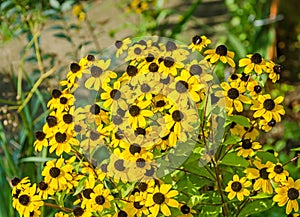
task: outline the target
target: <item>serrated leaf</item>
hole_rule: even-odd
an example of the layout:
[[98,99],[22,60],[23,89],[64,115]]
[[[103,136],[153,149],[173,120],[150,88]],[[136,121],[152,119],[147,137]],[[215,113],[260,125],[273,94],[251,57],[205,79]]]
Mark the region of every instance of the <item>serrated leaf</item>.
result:
[[248,202],[241,211],[239,215],[237,216],[241,217],[244,216],[248,216],[252,214],[259,213],[260,213],[271,208],[274,204],[273,200],[271,199],[259,199],[261,200],[256,200]]
[[247,167],[249,164],[247,160],[242,157],[236,155],[238,154],[234,152],[232,152],[225,155],[225,156],[220,163],[224,165],[232,166],[243,167]]
[[250,127],[250,124],[248,120],[245,116],[239,115],[233,115],[235,116],[231,116],[227,117],[229,121],[230,120],[232,122],[234,122],[244,127]]

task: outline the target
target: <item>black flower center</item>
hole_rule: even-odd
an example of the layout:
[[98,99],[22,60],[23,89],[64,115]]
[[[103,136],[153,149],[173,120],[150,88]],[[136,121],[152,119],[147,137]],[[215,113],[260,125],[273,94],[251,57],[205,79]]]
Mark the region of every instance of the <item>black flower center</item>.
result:
[[121,96],[121,92],[119,90],[115,89],[113,89],[112,91],[111,89],[110,96],[113,100],[118,100]]
[[38,131],[36,132],[35,133],[35,137],[40,141],[44,140],[46,135],[43,131]]
[[168,76],[164,79],[160,79],[160,83],[164,84],[166,84],[164,85],[169,84],[170,80],[170,77]]
[[99,195],[95,198],[95,202],[99,205],[103,205],[105,203],[105,199],[104,196],[100,195]]
[[194,45],[198,45],[202,42],[202,38],[198,35],[197,35],[193,37],[192,40],[192,41]]
[[87,199],[91,199],[90,194],[94,192],[93,189],[89,188],[85,189],[83,191],[83,196]]
[[166,44],[166,51],[173,51],[177,49],[177,47],[175,43],[171,41],[168,41]]
[[124,160],[120,159],[116,161],[115,161],[114,165],[115,169],[117,169],[119,171],[124,171],[125,169],[124,164]]
[[123,121],[123,119],[118,115],[116,115],[112,117],[112,122],[116,125],[120,125]]
[[51,169],[50,167],[49,173],[52,178],[57,178],[60,174],[61,170],[60,169],[56,167],[52,167]]
[[134,132],[136,136],[141,135],[145,136],[146,134],[146,130],[143,128],[139,127],[138,126]]
[[249,75],[247,75],[244,73],[242,73],[242,75],[241,80],[245,82],[247,82],[249,79]]
[[219,45],[216,49],[216,54],[217,54],[221,56],[226,56],[227,55],[227,51],[228,51],[226,46],[224,45]]
[[79,133],[82,129],[82,126],[78,124],[74,126],[74,128],[75,132]]
[[239,192],[242,188],[242,184],[240,182],[236,181],[234,181],[233,183],[232,181],[231,188],[232,190],[236,192]]
[[256,53],[254,54],[253,54],[251,58],[251,62],[255,64],[260,64],[262,61],[262,56],[260,54]]
[[134,202],[134,204],[133,204],[136,209],[140,209],[143,208],[143,205],[140,204],[140,202]]
[[261,92],[262,91],[262,87],[260,85],[256,85],[255,87],[254,85],[254,90],[257,94]]
[[236,122],[232,122],[230,125],[230,127],[231,129],[235,127],[237,125]]
[[105,164],[105,163],[101,165],[100,168],[102,172],[106,173],[109,171],[107,170],[108,164]]
[[134,49],[134,53],[137,55],[141,54],[142,51],[141,48],[138,47]]
[[273,118],[269,123],[268,121],[268,126],[273,127],[276,125],[276,122]]
[[129,215],[124,211],[122,210],[118,212],[118,217],[126,217]]
[[73,212],[75,216],[76,217],[82,216],[84,214],[84,210],[80,207],[75,207],[73,210]]
[[295,200],[299,198],[299,190],[298,190],[294,188],[290,188],[288,191],[288,198],[291,200]]
[[173,58],[171,57],[166,57],[166,59],[165,57],[163,61],[165,66],[169,68],[173,66],[175,62]]
[[160,205],[160,204],[164,203],[165,199],[165,197],[162,193],[158,192],[159,193],[155,193],[153,196],[153,200],[155,203]]
[[129,111],[130,115],[134,117],[139,115],[140,114],[140,110],[142,110],[136,105],[131,105],[129,109]]
[[238,75],[237,74],[233,74],[229,77],[233,80],[237,80],[238,79]]
[[21,180],[19,178],[15,177],[11,180],[11,184],[14,186],[15,186],[19,185],[17,184],[20,183]]
[[138,158],[136,161],[136,163],[137,167],[141,168],[145,167],[146,163],[145,159],[141,158]]
[[148,93],[150,90],[151,89],[149,85],[144,83],[144,84],[141,85],[141,91],[144,93]]
[[183,206],[182,205],[180,209],[183,214],[189,214],[190,213],[190,209],[185,203]]
[[124,117],[126,112],[123,110],[119,108],[117,110],[117,114],[121,116],[122,117]]
[[147,169],[145,175],[148,176],[152,176],[153,175],[155,171],[154,167],[151,167],[148,171]]
[[228,91],[228,97],[231,99],[235,99],[239,97],[239,91],[235,88],[230,88]]
[[250,149],[252,147],[252,143],[249,139],[245,139],[244,141],[243,139],[242,145],[243,149]]
[[140,182],[138,186],[138,187],[141,192],[145,192],[147,190],[148,186],[148,184],[144,182]]
[[151,63],[148,68],[150,72],[157,72],[159,68],[159,66],[155,63]]
[[263,104],[263,106],[266,110],[270,111],[274,109],[275,107],[275,102],[271,99],[266,99]]
[[62,133],[58,132],[55,134],[55,139],[57,143],[61,143],[65,142],[67,137],[66,133]]
[[18,202],[24,206],[28,205],[30,201],[30,197],[27,195],[21,195],[18,200],[20,201]]
[[41,181],[38,186],[40,190],[46,190],[48,188],[48,184],[43,181]]
[[115,134],[115,138],[119,140],[123,139],[124,137],[124,132],[122,130],[118,130]]
[[128,66],[126,70],[127,74],[132,77],[136,75],[138,72],[138,71],[137,67],[136,67],[132,65],[128,65]]
[[100,135],[99,132],[95,131],[91,131],[90,134],[90,136],[91,140],[96,141],[98,138],[99,140]]
[[199,65],[195,64],[193,64],[190,68],[190,74],[193,75],[201,75],[202,71],[202,69]]
[[273,68],[274,72],[277,74],[281,74],[282,70],[282,66],[280,65],[275,65]]
[[96,104],[93,104],[90,108],[90,112],[95,115],[99,114],[101,110],[100,106]]
[[118,49],[122,47],[123,43],[122,41],[118,40],[115,42],[116,49],[117,47]]
[[284,170],[282,166],[280,165],[276,165],[274,168],[274,172],[278,174],[281,174]]
[[175,122],[179,122],[184,118],[184,114],[180,111],[179,110],[175,110],[172,114],[172,117]]
[[187,82],[185,81],[180,80],[180,82],[179,80],[176,84],[176,88],[175,86],[177,92],[182,93],[186,92],[188,90],[188,86],[189,87]]
[[267,172],[267,168],[263,168],[259,170],[260,177],[267,180],[268,178],[269,172]]
[[220,98],[214,95],[216,94],[212,93],[211,96],[211,103],[214,104],[218,102]]
[[90,54],[87,56],[87,60],[90,61],[94,61],[95,60],[95,56]]
[[61,97],[60,99],[60,103],[64,105],[68,102],[68,99],[65,97]]
[[78,72],[80,70],[80,66],[76,63],[71,63],[70,68],[70,70],[74,73]]
[[102,73],[103,72],[102,68],[101,68],[97,66],[92,66],[90,70],[91,71],[91,75],[94,77],[99,77]]
[[56,89],[55,88],[52,92],[52,97],[57,99],[58,98],[62,95],[62,92],[60,90]]
[[73,122],[73,116],[70,114],[67,114],[63,115],[63,121],[67,124],[69,124]]
[[135,143],[134,143],[130,145],[129,150],[132,155],[134,155],[136,153],[140,153],[141,152],[141,148],[139,144]]
[[164,100],[160,100],[156,102],[156,107],[162,107],[166,105],[166,102]]
[[147,62],[152,62],[154,59],[154,55],[153,55],[149,53],[146,58],[145,58]]

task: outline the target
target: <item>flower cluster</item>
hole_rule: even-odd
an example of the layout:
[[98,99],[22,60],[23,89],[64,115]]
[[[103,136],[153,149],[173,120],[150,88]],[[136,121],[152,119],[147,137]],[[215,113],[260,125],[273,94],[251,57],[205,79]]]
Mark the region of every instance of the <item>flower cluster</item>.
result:
[[[239,175],[235,174],[224,190],[221,185],[213,186],[222,191],[229,192],[227,199],[231,200],[236,197],[240,201],[260,191],[269,194],[277,193],[274,199],[280,207],[287,203],[286,212],[298,211],[299,181],[294,182],[277,158],[273,156],[276,162],[264,161],[258,157],[258,153],[264,153],[262,145],[257,141],[260,131],[268,132],[280,121],[285,112],[281,104],[283,97],[272,98],[264,89],[267,76],[275,83],[279,78],[281,67],[270,61],[266,61],[258,54],[249,55],[239,61],[240,73],[238,69],[220,84],[215,72],[216,64],[224,64],[235,69],[234,52],[228,50],[225,45],[220,45],[213,49],[205,49],[212,42],[204,36],[195,35],[190,46],[159,38],[150,38],[133,40],[128,38],[116,42],[114,47],[104,51],[99,59],[93,55],[89,55],[76,62],[71,63],[65,80],[61,81],[61,89],[52,90],[52,96],[47,105],[50,111],[42,130],[36,132],[35,150],[39,152],[45,149],[58,158],[46,162],[42,172],[43,180],[33,186],[28,179],[13,178],[13,204],[21,216],[39,216],[41,205],[49,206],[59,209],[54,217],[81,216],[87,217],[92,216],[193,216],[193,213],[204,214],[199,208],[197,211],[191,208],[200,204],[201,199],[197,202],[180,189],[180,180],[181,172],[193,175],[183,163],[192,161],[195,156],[197,162],[207,163],[212,185],[220,180],[217,168],[213,173],[210,168],[221,166],[227,154],[234,154],[249,164]],[[247,119],[245,111],[253,111]],[[202,185],[195,192],[205,190]],[[229,143],[226,136],[233,138]],[[45,203],[47,199],[55,203]],[[247,174],[240,178],[242,173]],[[221,146],[218,150],[217,143]]]

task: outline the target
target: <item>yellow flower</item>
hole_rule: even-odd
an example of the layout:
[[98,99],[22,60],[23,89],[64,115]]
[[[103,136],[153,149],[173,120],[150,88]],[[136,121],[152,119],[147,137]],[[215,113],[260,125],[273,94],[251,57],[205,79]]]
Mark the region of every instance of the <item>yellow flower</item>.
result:
[[261,129],[262,129],[266,132],[268,132],[275,126],[277,122],[272,118],[268,123],[268,120],[267,122],[264,118],[260,120],[260,125]]
[[79,4],[75,4],[77,5],[74,5],[72,11],[73,15],[77,17],[79,21],[84,21],[86,16],[86,15],[84,11],[83,5]]
[[234,56],[234,52],[230,51],[228,51],[226,46],[224,45],[220,45],[215,49],[206,50],[204,53],[206,55],[205,58],[207,61],[208,59],[210,63],[214,63],[218,61],[219,60],[225,64],[226,63],[227,63],[232,67],[234,68],[235,67],[235,63],[233,60]]
[[63,152],[70,153],[72,149],[72,146],[77,146],[79,145],[79,141],[77,139],[70,135],[64,132],[58,131],[57,131],[54,136],[50,139],[49,144],[50,147],[49,152],[51,153],[56,150],[56,152],[55,152],[57,156],[60,156]]
[[254,142],[249,139],[245,139],[241,141],[241,146],[236,149],[236,151],[238,151],[237,155],[245,158],[254,156],[255,152],[255,150],[260,149],[262,146],[258,143],[260,142]]
[[196,213],[196,211],[191,208],[186,204],[180,204],[179,208],[182,214],[183,215],[181,215],[177,217],[193,217],[193,213]]
[[265,72],[267,71],[266,64],[265,60],[264,60],[260,54],[256,53],[255,54],[251,54],[247,55],[247,58],[243,58],[240,60],[239,61],[239,67],[243,67],[246,66],[244,70],[244,73],[249,74],[254,68],[254,70],[257,74],[261,74],[264,70]]
[[117,49],[116,55],[117,59],[120,55],[122,55],[123,52],[128,50],[128,46],[131,42],[131,39],[129,38],[125,38],[125,39],[121,41],[119,40],[118,39],[115,43],[115,45]]
[[253,116],[255,118],[263,117],[268,122],[272,120],[272,117],[276,122],[280,122],[281,120],[281,116],[279,115],[284,115],[285,113],[285,111],[282,105],[278,105],[285,99],[281,96],[277,97],[274,101],[269,94],[264,94],[266,95],[260,95],[258,96],[258,100],[255,100],[253,105],[249,108],[252,110],[255,110],[255,114],[254,112]]
[[163,50],[161,55],[164,56],[168,56],[174,58],[174,59],[176,62],[180,62],[186,60],[188,56],[190,53],[189,51],[185,49],[187,47],[184,45],[176,44],[175,42],[168,40],[163,48],[160,49]]
[[48,184],[43,181],[41,181],[38,185],[37,193],[38,193],[41,198],[45,200],[48,199],[48,195],[54,195],[55,192],[54,191]]
[[140,61],[144,59],[147,55],[146,45],[138,42],[134,44],[128,48],[128,54],[126,58],[125,57],[125,61]]
[[237,196],[238,200],[240,201],[244,200],[244,196],[248,196],[250,195],[250,191],[247,188],[251,186],[251,182],[249,181],[247,181],[246,177],[242,177],[241,180],[238,175],[235,174],[233,177],[233,180],[230,181],[225,189],[226,192],[229,192],[228,196],[229,200],[231,200],[235,197]]
[[286,214],[290,214],[293,210],[296,212],[298,212],[299,208],[298,201],[300,194],[300,179],[294,181],[293,178],[289,177],[287,181],[282,182],[283,185],[280,186],[275,189],[275,191],[277,194],[273,197],[273,201],[278,202],[278,206],[284,206],[286,203]]
[[280,65],[278,65],[271,61],[270,61],[266,63],[267,71],[267,72],[269,75],[269,77],[272,81],[274,83],[280,79],[280,77],[282,70],[282,66]]
[[103,209],[112,207],[111,206],[110,203],[114,198],[111,194],[110,196],[110,190],[104,188],[103,184],[98,184],[93,190],[93,191],[90,195],[89,207],[94,211],[100,212],[101,213]]
[[172,186],[171,184],[163,184],[159,186],[161,187],[156,186],[153,191],[152,194],[148,194],[145,206],[148,207],[151,213],[151,216],[156,217],[160,211],[162,212],[164,216],[170,216],[171,214],[169,207],[178,207],[179,203],[174,199],[172,198],[178,195],[178,191],[174,190],[171,190]]
[[183,63],[176,60],[173,57],[169,56],[165,56],[167,57],[162,57],[158,60],[160,61],[159,68],[159,72],[163,74],[164,76],[168,76],[168,75],[172,76],[176,76],[178,72],[176,71],[179,69],[184,67],[184,65]]
[[247,90],[251,91],[250,92],[250,96],[251,94],[252,99],[257,99],[258,95],[262,93],[262,89],[261,84],[260,86],[256,80],[250,80],[247,84]]
[[274,180],[276,182],[285,181],[286,179],[289,175],[288,171],[284,169],[281,163],[277,163],[275,164],[274,164],[266,170],[268,171],[266,172],[269,172],[269,178]]
[[127,117],[129,118],[129,122],[132,128],[135,129],[138,127],[145,127],[146,125],[146,119],[147,117],[151,117],[153,114],[154,113],[146,108],[150,105],[151,101],[141,101],[137,103],[135,103],[130,105],[128,110],[126,112],[125,117]]
[[196,35],[192,38],[192,43],[190,44],[188,48],[191,49],[193,50],[191,51],[195,51],[196,50],[200,52],[204,48],[209,44],[211,43],[211,40],[209,39],[207,39],[207,37],[203,35],[202,36]]
[[48,145],[48,141],[46,137],[46,134],[42,131],[38,131],[36,132],[35,133],[36,141],[34,143],[35,151],[41,152],[39,151],[41,151],[43,147],[47,147]]

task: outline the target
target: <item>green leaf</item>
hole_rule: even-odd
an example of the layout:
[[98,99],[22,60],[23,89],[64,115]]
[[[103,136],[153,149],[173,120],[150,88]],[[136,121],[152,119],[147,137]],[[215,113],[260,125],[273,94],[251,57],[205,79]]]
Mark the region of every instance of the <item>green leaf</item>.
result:
[[247,203],[241,211],[238,216],[240,217],[244,216],[248,216],[252,214],[259,213],[260,213],[269,209],[274,205],[272,198],[268,199],[263,199],[251,201]]
[[233,135],[229,136],[228,136],[223,144],[226,145],[232,144],[236,144],[237,143],[241,140],[239,136]]
[[234,122],[244,127],[250,127],[250,124],[248,120],[245,116],[239,115],[235,115],[233,116],[229,116],[228,119],[229,120],[232,122]]
[[85,180],[89,177],[86,177],[82,178],[79,182],[75,192],[73,195],[74,196],[75,196],[81,192],[82,192],[82,191],[84,188],[84,184]]
[[55,37],[62,38],[66,39],[69,43],[70,42],[72,41],[71,37],[70,37],[67,35],[63,33],[58,33],[54,34]]
[[230,33],[229,31],[227,35],[228,37],[229,43],[230,43],[232,47],[235,51],[236,52],[238,57],[242,57],[246,56],[247,53],[245,48],[244,47],[244,46],[240,41],[235,35]]
[[20,163],[29,162],[40,162],[38,163],[49,161],[54,159],[55,158],[51,158],[37,157],[28,157],[20,159]]
[[60,5],[59,1],[55,0],[50,0],[49,2],[52,8],[58,9],[60,6]]
[[269,152],[265,152],[263,151],[261,152],[257,152],[256,155],[258,157],[261,159],[263,164],[264,164],[268,161],[275,163],[277,162],[277,160],[275,156],[273,156],[275,155]]
[[243,167],[247,167],[249,164],[247,160],[242,157],[238,156],[237,155],[235,152],[231,152],[231,153],[226,154],[224,158],[222,159],[221,164],[231,166]]

